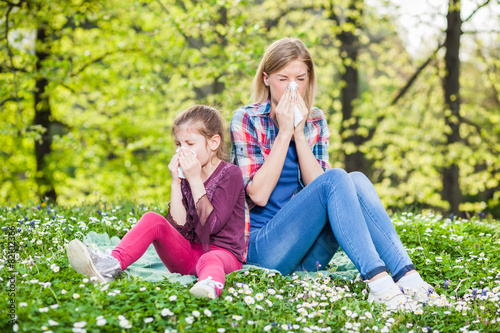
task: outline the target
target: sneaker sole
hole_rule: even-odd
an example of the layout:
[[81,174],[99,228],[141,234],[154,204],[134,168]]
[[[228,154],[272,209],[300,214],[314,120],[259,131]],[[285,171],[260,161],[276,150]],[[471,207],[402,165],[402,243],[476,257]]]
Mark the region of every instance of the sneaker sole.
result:
[[98,271],[92,261],[89,254],[86,246],[80,241],[75,239],[70,242],[67,249],[67,254],[69,262],[75,271],[86,276],[92,277],[96,277],[100,283],[104,283],[108,282]]

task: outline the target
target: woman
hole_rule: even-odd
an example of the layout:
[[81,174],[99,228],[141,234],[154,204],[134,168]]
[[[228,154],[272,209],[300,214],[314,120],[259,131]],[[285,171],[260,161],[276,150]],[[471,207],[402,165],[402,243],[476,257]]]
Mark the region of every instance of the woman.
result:
[[299,39],[285,38],[275,42],[266,50],[253,81],[253,104],[236,110],[231,121],[232,158],[242,171],[248,205],[250,210],[250,231],[247,263],[279,270],[284,275],[300,270],[315,271],[318,263],[325,267],[340,246],[353,262],[370,288],[369,301],[386,304],[389,309],[404,308],[414,309],[414,301],[426,301],[433,291],[432,287],[421,279],[401,242],[371,182],[360,172],[347,173],[340,169],[330,169],[328,154],[329,129],[323,112],[312,106],[316,90],[316,81],[313,61],[310,52]]

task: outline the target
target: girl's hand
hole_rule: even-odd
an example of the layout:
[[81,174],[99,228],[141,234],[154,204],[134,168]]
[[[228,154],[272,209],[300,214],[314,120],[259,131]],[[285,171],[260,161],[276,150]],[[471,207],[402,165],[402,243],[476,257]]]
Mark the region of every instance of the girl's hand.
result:
[[179,183],[182,181],[181,180],[178,176],[179,158],[179,154],[174,154],[168,166],[173,185],[175,182]]
[[191,181],[197,178],[201,178],[201,165],[199,161],[191,151],[187,149],[181,149],[178,154],[179,156],[179,164],[183,172],[186,179],[191,183]]
[[303,117],[303,118],[294,130],[294,137],[297,137],[301,135],[304,135],[304,127],[309,114],[309,112],[301,95],[297,92],[296,91],[293,101],[294,106],[297,106]]
[[279,128],[280,132],[288,133],[293,136],[294,128],[294,116],[292,99],[293,97],[292,89],[286,88],[276,108],[275,115]]

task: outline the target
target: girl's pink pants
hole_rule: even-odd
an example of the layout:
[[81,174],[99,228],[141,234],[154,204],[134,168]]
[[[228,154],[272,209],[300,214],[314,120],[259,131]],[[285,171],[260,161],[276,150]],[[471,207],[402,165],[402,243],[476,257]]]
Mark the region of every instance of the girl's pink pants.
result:
[[[200,243],[191,243],[186,239],[161,215],[153,212],[147,212],[130,231],[129,230],[113,251],[111,255],[117,259],[120,263],[122,271],[137,260],[144,254],[152,242],[160,258],[169,271],[173,273],[196,275],[200,281],[211,275],[212,280],[225,284],[225,275],[234,271],[242,268],[242,263],[238,261],[232,253],[225,249],[211,245],[211,251],[205,253]],[[216,288],[217,296],[220,296],[222,289]]]

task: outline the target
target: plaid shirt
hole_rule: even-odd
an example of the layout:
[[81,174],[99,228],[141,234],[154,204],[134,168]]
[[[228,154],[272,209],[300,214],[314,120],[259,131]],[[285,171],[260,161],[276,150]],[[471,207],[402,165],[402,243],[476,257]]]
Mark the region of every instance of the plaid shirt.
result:
[[[266,103],[249,105],[236,110],[232,118],[230,126],[230,131],[232,143],[231,154],[231,161],[241,169],[244,182],[245,192],[253,177],[262,165],[270,153],[272,146],[277,134],[273,121],[270,115],[271,106],[270,99]],[[328,151],[330,133],[328,125],[323,112],[320,109],[313,107],[309,115],[304,130],[305,135],[314,155],[323,169],[324,170],[330,169]],[[254,205],[247,195],[247,202],[250,209]],[[304,187],[301,177],[299,168],[299,183]]]

